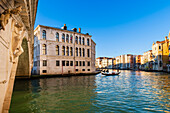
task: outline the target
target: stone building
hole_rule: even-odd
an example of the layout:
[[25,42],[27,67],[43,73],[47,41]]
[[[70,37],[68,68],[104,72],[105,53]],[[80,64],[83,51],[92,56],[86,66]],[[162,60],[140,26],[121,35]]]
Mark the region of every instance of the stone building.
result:
[[136,64],[135,68],[138,70],[140,67],[141,63],[141,59],[142,55],[136,55]]
[[111,68],[109,69],[113,68],[114,64],[113,65],[114,61],[113,63],[114,59],[114,58],[103,57],[99,57],[97,58],[96,59],[96,68]]
[[34,42],[33,37],[33,33],[36,14],[38,2],[38,0],[1,0],[0,3],[0,65],[0,112],[7,113],[10,107],[10,103],[13,89],[14,81],[16,76],[21,77],[29,77],[31,74],[31,70],[33,62],[33,56],[32,58],[33,52],[32,47]]
[[76,28],[75,28],[71,30],[67,30],[67,27],[65,23],[62,28],[58,28],[40,25],[38,25],[34,31],[34,42],[35,40],[34,47],[34,64],[32,72],[34,74],[47,75],[68,74],[90,73],[93,73],[95,70],[95,48],[96,44],[95,43],[91,38],[92,36],[87,33],[85,34],[81,33],[81,29],[80,27],[78,32]]
[[133,59],[133,55],[131,54],[126,54],[125,57],[125,69],[133,69],[133,63],[134,65]]

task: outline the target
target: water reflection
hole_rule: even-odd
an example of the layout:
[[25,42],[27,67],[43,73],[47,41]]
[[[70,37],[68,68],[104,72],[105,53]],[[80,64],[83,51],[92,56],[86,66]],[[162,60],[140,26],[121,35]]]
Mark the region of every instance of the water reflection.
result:
[[145,72],[137,71],[127,71],[125,70],[121,72],[120,76],[104,76],[100,74],[93,76],[79,76],[64,78],[57,78],[37,79],[28,81],[20,80],[16,80],[15,84],[11,107],[10,112],[15,113],[29,113],[31,112],[36,113],[40,113],[49,112],[54,113],[58,112],[62,113],[87,112],[145,112],[170,112],[170,77],[168,74],[162,73]]

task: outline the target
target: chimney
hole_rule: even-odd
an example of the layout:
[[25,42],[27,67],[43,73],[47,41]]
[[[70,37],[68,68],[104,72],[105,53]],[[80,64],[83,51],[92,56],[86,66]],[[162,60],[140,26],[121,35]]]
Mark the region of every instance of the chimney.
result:
[[81,33],[81,28],[79,28],[79,33]]
[[67,27],[65,23],[63,29],[66,30],[67,30]]
[[165,38],[166,43],[168,40],[166,35]]
[[77,32],[77,28],[75,28],[71,29],[75,32]]

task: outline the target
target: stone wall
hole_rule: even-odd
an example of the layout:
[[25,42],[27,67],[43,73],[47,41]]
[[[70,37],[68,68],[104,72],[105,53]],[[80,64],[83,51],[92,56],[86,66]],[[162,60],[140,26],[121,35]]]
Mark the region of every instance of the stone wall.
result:
[[24,38],[22,42],[22,47],[24,51],[24,53],[22,53],[19,57],[17,69],[16,73],[16,77],[29,77],[30,76],[29,67],[30,69],[29,64],[29,52],[28,43],[26,38]]

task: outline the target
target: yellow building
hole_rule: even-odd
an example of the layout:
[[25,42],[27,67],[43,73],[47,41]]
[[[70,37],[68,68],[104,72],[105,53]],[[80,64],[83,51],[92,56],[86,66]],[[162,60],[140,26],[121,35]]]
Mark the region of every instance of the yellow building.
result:
[[163,46],[163,53],[162,57],[163,63],[163,68],[166,69],[166,66],[169,62],[169,38],[168,40],[166,35],[165,40],[162,46]]
[[153,59],[152,59],[154,63],[153,64],[153,70],[159,70],[159,71],[164,69],[165,71],[167,67],[165,66],[168,64],[169,56],[169,39],[167,39],[167,36],[166,36],[164,41],[158,41],[155,43],[153,43],[152,48]]

